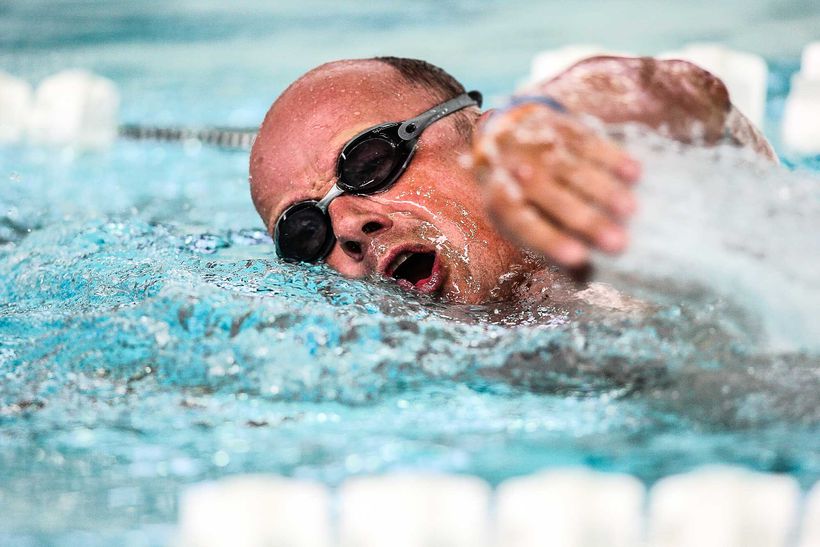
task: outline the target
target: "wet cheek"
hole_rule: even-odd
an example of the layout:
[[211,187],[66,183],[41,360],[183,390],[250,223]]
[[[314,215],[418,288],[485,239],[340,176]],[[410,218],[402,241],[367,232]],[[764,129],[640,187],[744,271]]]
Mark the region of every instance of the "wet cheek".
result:
[[457,289],[462,292],[471,292],[477,289],[471,266],[472,247],[483,242],[474,240],[478,231],[469,211],[458,200],[448,199],[433,188],[405,192],[400,199],[413,200],[424,213],[425,220],[418,226],[417,235],[420,239],[432,243],[445,258],[446,263],[450,266],[453,281],[458,285]]
[[327,266],[344,276],[348,278],[360,278],[366,276],[366,272],[362,263],[353,261],[348,258],[337,244],[326,260]]
[[[447,230],[429,223],[423,223],[418,229],[418,237],[433,244],[440,255],[448,270],[448,298],[460,301],[472,301],[471,296],[479,293],[482,288],[482,283],[477,274],[481,271],[480,258],[476,262],[475,257],[479,254],[473,243],[465,242],[461,234],[455,237],[445,235]],[[454,230],[458,232],[458,228],[450,226],[450,231]]]
[[[448,266],[449,272],[449,297],[458,300],[472,301],[475,296],[481,294],[487,281],[481,278],[483,270],[486,265],[482,264],[484,255],[480,249],[488,245],[487,238],[482,236],[479,222],[473,217],[482,213],[473,211],[464,204],[429,185],[398,191],[391,198],[392,204],[400,209],[391,213],[391,220],[403,217],[424,219],[413,228],[414,236],[422,240],[433,244]],[[398,228],[403,223],[397,222],[393,228]]]
[[481,211],[473,211],[459,200],[438,190],[430,185],[397,193],[394,198],[396,204],[403,205],[412,210],[422,219],[438,227],[439,231],[455,241],[466,243],[471,238],[475,237],[477,230],[477,225],[473,217]]
[[498,242],[493,232],[470,219],[461,219],[455,223],[454,229],[458,235],[450,238],[444,246],[445,254],[450,262],[457,266],[458,275],[454,276],[453,281],[454,290],[459,294],[459,298],[471,302],[480,301],[489,296],[490,291],[500,283],[500,277],[507,273],[506,265],[500,260],[494,248]]

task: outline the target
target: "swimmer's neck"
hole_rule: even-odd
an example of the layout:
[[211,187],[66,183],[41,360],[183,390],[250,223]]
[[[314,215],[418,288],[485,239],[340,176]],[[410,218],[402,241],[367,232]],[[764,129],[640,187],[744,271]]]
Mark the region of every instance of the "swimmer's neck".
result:
[[611,285],[597,281],[580,281],[564,271],[554,267],[545,266],[540,269],[531,271],[522,277],[520,283],[514,288],[512,300],[533,305],[546,304],[573,309],[579,306],[589,307],[603,311],[635,313],[651,309],[647,303],[619,291]]

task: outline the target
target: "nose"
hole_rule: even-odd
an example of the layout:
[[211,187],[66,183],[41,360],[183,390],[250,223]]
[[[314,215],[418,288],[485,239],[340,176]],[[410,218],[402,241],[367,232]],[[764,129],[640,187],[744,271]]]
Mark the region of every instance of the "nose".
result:
[[335,199],[330,205],[328,210],[336,237],[340,247],[346,256],[359,263],[364,259],[366,251],[373,237],[391,228],[393,223],[378,203],[359,196],[344,195]]

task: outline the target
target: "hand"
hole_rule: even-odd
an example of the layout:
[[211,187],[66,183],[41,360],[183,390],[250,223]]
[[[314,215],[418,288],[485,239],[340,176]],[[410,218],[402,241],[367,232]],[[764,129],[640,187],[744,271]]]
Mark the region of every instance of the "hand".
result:
[[610,253],[622,251],[627,245],[627,234],[623,224],[636,208],[636,202],[630,186],[640,177],[640,165],[612,141],[599,135],[574,117],[538,103],[525,103],[495,115],[477,131],[473,144],[473,167],[481,185],[486,208],[501,232],[521,246],[540,253],[565,267],[575,268],[586,264],[592,247]]

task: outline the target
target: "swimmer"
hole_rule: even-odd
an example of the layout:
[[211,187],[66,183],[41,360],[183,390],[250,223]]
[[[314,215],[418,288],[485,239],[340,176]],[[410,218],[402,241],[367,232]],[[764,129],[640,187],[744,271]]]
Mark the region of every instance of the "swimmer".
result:
[[648,58],[596,57],[581,61],[553,79],[534,86],[503,109],[482,111],[480,93],[470,92],[444,70],[420,60],[386,57],[332,62],[313,69],[289,86],[268,110],[249,159],[252,201],[276,243],[278,254],[287,260],[314,263],[323,261],[346,277],[388,278],[403,288],[461,303],[513,300],[563,284],[567,277],[554,266],[577,271],[589,263],[591,250],[620,253],[628,246],[626,223],[637,207],[633,190],[641,175],[641,165],[594,124],[637,124],[675,140],[708,145],[729,140],[776,161],[768,142],[732,104],[721,80],[689,62]]

